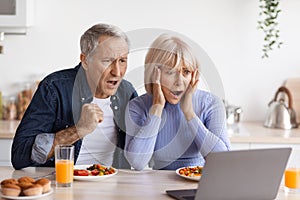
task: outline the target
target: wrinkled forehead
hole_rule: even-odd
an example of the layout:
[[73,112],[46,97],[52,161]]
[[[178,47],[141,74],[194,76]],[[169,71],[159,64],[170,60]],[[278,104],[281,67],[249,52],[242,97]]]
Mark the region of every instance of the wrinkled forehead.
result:
[[101,54],[104,57],[120,57],[127,56],[129,49],[127,42],[123,38],[119,37],[104,36],[100,36],[102,37],[99,37],[99,40],[97,48],[95,50],[96,52]]

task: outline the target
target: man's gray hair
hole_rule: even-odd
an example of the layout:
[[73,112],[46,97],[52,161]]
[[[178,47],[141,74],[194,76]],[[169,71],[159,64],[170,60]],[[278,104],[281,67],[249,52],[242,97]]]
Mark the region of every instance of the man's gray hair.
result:
[[81,37],[80,42],[81,53],[85,55],[85,56],[89,56],[90,53],[94,51],[99,44],[99,37],[104,35],[114,37],[118,37],[123,38],[127,43],[129,47],[129,40],[126,34],[119,28],[113,25],[100,23],[101,24],[97,24],[88,29]]

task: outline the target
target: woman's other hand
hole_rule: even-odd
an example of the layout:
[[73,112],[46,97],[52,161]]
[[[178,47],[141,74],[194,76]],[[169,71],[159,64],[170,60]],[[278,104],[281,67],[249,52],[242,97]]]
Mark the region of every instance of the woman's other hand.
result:
[[197,88],[199,81],[199,77],[200,75],[197,69],[196,70],[192,72],[192,77],[189,85],[185,93],[180,102],[180,106],[185,116],[188,121],[195,117],[196,116],[193,109],[192,98],[194,93]]

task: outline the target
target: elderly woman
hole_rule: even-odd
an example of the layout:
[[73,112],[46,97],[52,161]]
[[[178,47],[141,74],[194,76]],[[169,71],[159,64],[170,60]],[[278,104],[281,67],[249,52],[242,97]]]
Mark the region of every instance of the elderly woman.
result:
[[202,91],[197,88],[199,80],[199,65],[196,58],[193,54],[190,46],[179,38],[168,34],[162,34],[152,44],[146,56],[145,63],[145,86],[147,93],[130,101],[126,110],[126,123],[127,131],[125,147],[125,155],[132,167],[138,170],[144,169],[149,164],[154,169],[166,169],[171,170],[186,166],[200,165],[204,165],[206,156],[211,152],[216,151],[226,151],[230,149],[230,144],[226,130],[226,119],[224,106],[221,100],[209,92]]

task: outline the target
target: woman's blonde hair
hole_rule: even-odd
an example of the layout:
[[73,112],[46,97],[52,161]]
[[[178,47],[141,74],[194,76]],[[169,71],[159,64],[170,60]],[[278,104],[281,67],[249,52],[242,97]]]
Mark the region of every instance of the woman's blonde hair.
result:
[[179,66],[184,66],[191,69],[193,71],[199,67],[199,63],[194,55],[190,46],[178,37],[168,34],[163,34],[156,38],[150,47],[146,55],[145,61],[144,80],[145,88],[147,93],[152,94],[152,78],[155,66],[164,66],[172,68]]

